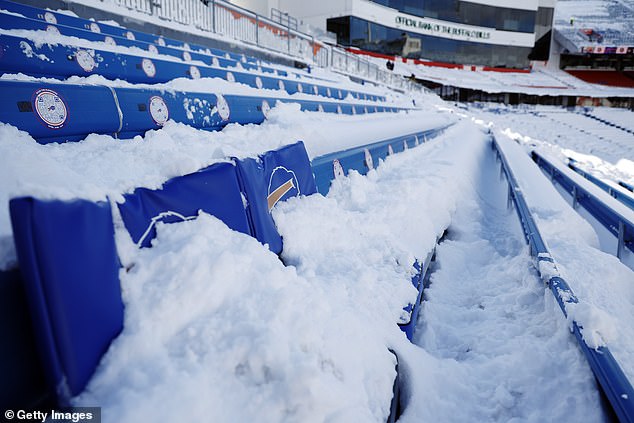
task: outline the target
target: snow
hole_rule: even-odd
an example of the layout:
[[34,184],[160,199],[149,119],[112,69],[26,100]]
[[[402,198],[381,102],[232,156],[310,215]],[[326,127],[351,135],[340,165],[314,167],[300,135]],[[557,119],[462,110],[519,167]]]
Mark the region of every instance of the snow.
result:
[[[283,421],[382,421],[387,416],[394,369],[394,359],[374,332],[377,328],[359,315],[362,311],[349,304],[351,291],[327,289],[328,284],[316,278],[308,279],[298,275],[293,267],[285,267],[277,258],[254,239],[232,231],[214,217],[202,215],[196,220],[179,225],[159,225],[157,239],[151,249],[137,250],[133,271],[121,276],[126,312],[124,333],[115,341],[85,393],[75,400],[76,404],[101,404],[104,422],[131,421],[185,420],[278,422]],[[390,327],[385,319],[385,307],[374,307],[378,314],[362,313],[385,331]]]
[[631,322],[634,322],[634,291],[632,287],[634,273],[614,256],[600,251],[597,236],[592,227],[575,212],[562,197],[558,195],[556,189],[532,162],[520,146],[502,134],[498,134],[498,139],[502,144],[540,231],[547,244],[560,273],[580,300],[579,304],[566,306],[570,318],[576,320],[581,327],[584,340],[592,348],[607,344],[615,357],[630,380],[634,380],[634,333]]
[[[0,177],[4,182],[0,190],[0,200],[4,205],[0,210],[0,268],[5,269],[15,262],[15,253],[10,239],[12,232],[9,218],[8,201],[12,197],[28,195],[44,198],[104,200],[108,197],[122,202],[122,194],[133,191],[135,187],[158,188],[168,179],[196,171],[204,167],[231,157],[249,157],[301,140],[305,142],[311,158],[344,148],[428,129],[454,121],[455,117],[432,111],[413,111],[409,113],[386,113],[340,116],[333,114],[300,111],[298,104],[279,104],[272,109],[268,120],[259,126],[230,124],[220,132],[208,132],[170,121],[161,129],[147,132],[145,136],[127,140],[114,139],[110,136],[91,134],[83,142],[40,145],[26,133],[8,125],[0,123],[0,155],[2,162]],[[35,160],[39,166],[28,165]]]
[[[460,87],[477,90],[481,90],[488,93],[522,93],[530,95],[547,96],[583,96],[600,98],[609,97],[630,97],[634,95],[634,89],[630,88],[611,87],[595,84],[591,84],[576,78],[562,70],[554,69],[539,63],[533,63],[530,73],[516,72],[505,72],[485,71],[480,69],[472,70],[468,67],[464,69],[447,68],[410,62],[404,63],[400,60],[395,60],[394,72],[406,76],[415,75],[416,78],[434,82],[447,86]],[[369,57],[368,60],[385,67],[385,59],[381,59]]]
[[[498,129],[530,149],[535,149],[560,158],[563,163],[569,158],[573,158],[581,168],[599,177],[616,182],[621,181],[634,183],[634,166],[630,166],[634,158],[634,135],[608,126],[583,114],[581,110],[570,111],[552,106],[539,106],[515,108],[497,104],[490,104],[480,108],[470,107],[470,114],[484,123]],[[615,116],[621,116],[621,119],[634,119],[634,112],[625,110],[602,108],[594,108],[592,113],[608,114],[610,110],[614,110]]]
[[407,396],[408,406],[400,422],[432,421],[453,422],[478,421],[529,422],[554,421],[601,421],[600,399],[591,372],[586,368],[583,354],[577,349],[552,295],[540,282],[532,268],[532,263],[514,212],[506,208],[506,188],[499,181],[498,168],[490,151],[481,152],[481,171],[472,176],[474,189],[465,191],[446,237],[437,248],[437,266],[433,270],[430,287],[425,291],[425,301],[415,342],[421,349],[415,350],[408,369],[412,375]]
[[[564,161],[569,157],[611,180],[634,180],[634,148],[630,138],[620,139],[594,119],[555,108],[486,108],[462,105],[459,110],[429,94],[400,95],[375,86],[393,105],[417,103],[419,111],[349,116],[301,111],[296,103],[277,104],[263,125],[230,125],[218,132],[206,132],[170,121],[162,128],[125,141],[94,133],[78,143],[39,145],[26,133],[0,122],[0,270],[16,265],[7,203],[14,196],[122,201],[122,195],[138,187],[158,188],[169,179],[233,157],[243,158],[303,140],[311,157],[456,122],[441,136],[418,147],[388,158],[363,177],[355,171],[333,183],[329,194],[295,198],[277,205],[272,214],[285,243],[281,259],[250,237],[230,230],[214,217],[201,213],[197,219],[170,225],[159,223],[152,248],[137,249],[115,215],[117,247],[123,267],[120,278],[125,308],[124,330],[108,350],[86,390],[72,401],[78,405],[101,405],[104,422],[134,421],[385,422],[389,412],[397,353],[403,386],[404,413],[400,422],[437,421],[603,421],[604,416],[596,382],[568,327],[574,319],[582,328],[583,339],[593,348],[607,344],[630,380],[634,379],[634,272],[602,250],[596,230],[571,208],[525,153],[534,147]],[[490,148],[485,128],[491,128],[504,149],[555,262],[533,263],[514,212],[506,208],[506,189]],[[468,78],[491,87],[553,84],[578,93],[599,88],[573,85],[565,76],[543,69],[528,76],[426,69],[435,78],[456,81]],[[409,342],[396,324],[404,308],[417,295],[411,284],[413,260],[427,257],[444,231],[424,299],[414,344]],[[166,90],[198,90],[248,95],[263,92],[217,79],[179,80],[151,87]],[[537,274],[563,277],[581,301],[565,306],[570,319],[565,320],[551,294]],[[134,86],[93,76],[52,82]],[[360,87],[328,71],[314,71],[337,87]],[[596,108],[597,113],[629,124],[632,112],[618,114]],[[275,94],[285,100],[312,98],[306,94]],[[41,42],[70,42],[50,35]],[[94,0],[81,0],[85,4],[114,6]],[[33,80],[20,74],[2,78]]]

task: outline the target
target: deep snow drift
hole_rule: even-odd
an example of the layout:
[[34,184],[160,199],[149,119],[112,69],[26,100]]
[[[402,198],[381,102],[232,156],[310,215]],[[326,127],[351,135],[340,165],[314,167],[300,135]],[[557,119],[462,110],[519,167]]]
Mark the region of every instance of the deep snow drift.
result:
[[409,403],[401,422],[434,421],[450,422],[483,421],[516,422],[571,421],[601,421],[602,417],[598,394],[591,374],[550,291],[543,286],[534,269],[514,209],[507,209],[506,186],[500,183],[498,168],[490,151],[485,151],[480,158],[480,169],[472,176],[473,189],[464,191],[446,237],[437,249],[437,264],[433,270],[430,287],[425,291],[425,301],[415,342],[423,349],[415,353],[410,364],[412,390],[408,396]]
[[[136,187],[158,188],[168,179],[234,157],[247,157],[303,139],[311,157],[463,120],[438,139],[390,158],[364,177],[355,172],[335,181],[328,196],[314,195],[281,203],[272,211],[285,245],[281,261],[255,240],[232,231],[212,216],[201,214],[197,220],[158,227],[158,235],[151,249],[137,249],[123,230],[117,232],[118,249],[123,266],[121,281],[126,309],[124,332],[112,345],[88,387],[74,403],[103,406],[103,422],[137,421],[382,422],[388,416],[395,370],[395,352],[399,357],[406,409],[402,421],[598,421],[603,419],[596,384],[549,292],[540,285],[513,213],[505,209],[504,189],[481,125],[492,126],[507,149],[533,212],[563,274],[582,302],[570,314],[584,325],[584,337],[593,345],[608,344],[630,378],[634,380],[634,273],[598,248],[597,234],[561,198],[520,147],[537,146],[560,156],[573,156],[607,177],[632,180],[633,145],[628,139],[598,141],[588,126],[591,119],[550,108],[495,112],[471,108],[462,116],[435,97],[415,94],[419,112],[349,116],[300,111],[296,104],[279,104],[262,125],[230,125],[219,132],[204,132],[170,121],[163,128],[128,141],[93,134],[80,143],[39,145],[27,134],[0,123],[0,270],[15,264],[7,202],[16,195],[117,201]],[[438,248],[436,267],[423,305],[416,344],[410,343],[396,325],[404,306],[416,295],[410,283],[413,259],[426,257],[446,227],[449,234]],[[215,79],[192,81],[181,79],[160,86],[165,90],[190,89],[249,94],[257,90]],[[126,86],[125,82],[73,77],[66,82]],[[412,98],[374,87],[396,104],[412,104]],[[354,84],[330,73],[333,84]],[[288,102],[308,95],[281,96]]]
[[[121,274],[126,306],[125,332],[115,341],[85,393],[76,400],[78,404],[103,404],[105,421],[178,418],[224,421],[385,421],[389,408],[395,361],[388,348],[399,354],[407,405],[402,421],[514,421],[543,421],[552,418],[599,421],[603,417],[594,380],[549,292],[540,286],[513,213],[505,209],[504,192],[486,137],[474,124],[463,122],[430,143],[389,158],[365,178],[355,173],[335,182],[327,198],[320,195],[292,199],[275,207],[274,216],[286,246],[282,257],[287,267],[254,240],[228,230],[208,215],[184,224],[161,225],[153,249],[122,248],[124,264],[133,270]],[[449,236],[438,249],[438,265],[424,303],[416,346],[409,343],[395,324],[402,308],[414,293],[409,281],[413,257],[423,257],[448,225]],[[565,223],[572,210],[556,211],[555,190],[543,193],[555,204],[549,208],[556,226],[571,228],[580,222]],[[592,249],[592,231],[586,224],[583,236],[567,247],[570,255]],[[604,320],[585,319],[589,331],[596,322],[600,330],[614,331]],[[603,253],[595,253],[594,262],[613,264]],[[528,156],[513,159],[530,164]]]

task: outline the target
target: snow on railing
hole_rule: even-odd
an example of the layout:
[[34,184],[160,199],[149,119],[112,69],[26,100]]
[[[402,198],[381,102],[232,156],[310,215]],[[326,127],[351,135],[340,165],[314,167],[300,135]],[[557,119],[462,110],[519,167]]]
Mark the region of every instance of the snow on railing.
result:
[[382,83],[403,90],[424,90],[419,86],[413,84],[401,77],[385,70],[365,58],[350,53],[340,48],[334,47],[316,40],[311,36],[255,13],[222,0],[100,0],[106,3],[112,3],[127,9],[158,17],[164,20],[192,26],[200,30],[229,37],[267,49],[297,57],[321,67],[330,67],[334,70],[353,76]]
[[[509,204],[513,204],[521,222],[523,231],[530,248],[530,254],[535,258],[538,271],[545,285],[549,287],[564,315],[568,318],[568,308],[579,301],[567,282],[560,276],[555,262],[543,239],[526,200],[508,161],[503,148],[493,135],[491,135],[492,147],[498,160],[509,187],[508,196]],[[595,376],[620,422],[634,423],[634,389],[631,384],[607,346],[592,347],[587,344],[582,335],[582,327],[571,317],[571,329]]]

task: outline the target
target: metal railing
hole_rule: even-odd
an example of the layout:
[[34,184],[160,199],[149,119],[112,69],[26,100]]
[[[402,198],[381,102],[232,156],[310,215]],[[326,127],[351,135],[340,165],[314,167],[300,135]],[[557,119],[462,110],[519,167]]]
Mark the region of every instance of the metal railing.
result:
[[291,16],[287,13],[275,8],[271,8],[271,19],[276,22],[289,28],[294,30],[298,30],[298,22],[295,17]]
[[506,177],[509,189],[508,194],[509,205],[513,205],[520,219],[525,236],[530,248],[530,253],[536,261],[536,266],[543,282],[551,291],[564,315],[569,319],[570,327],[596,378],[620,422],[634,423],[634,389],[631,384],[607,346],[591,347],[585,341],[582,334],[582,326],[568,314],[568,308],[571,304],[578,303],[578,299],[568,284],[559,274],[554,260],[544,241],[528,204],[506,157],[504,149],[498,141],[492,136],[492,144],[496,157],[501,162],[501,171]]
[[283,21],[286,25],[222,0],[101,0],[102,2],[114,4],[127,9],[154,16],[166,21],[192,26],[200,30],[225,36],[269,50],[290,55],[317,66],[331,68],[342,73],[384,84],[403,91],[410,90],[425,90],[420,85],[414,84],[402,77],[384,69],[366,58],[315,40],[313,36],[301,32],[294,28],[293,22],[298,22],[293,18],[285,15]]

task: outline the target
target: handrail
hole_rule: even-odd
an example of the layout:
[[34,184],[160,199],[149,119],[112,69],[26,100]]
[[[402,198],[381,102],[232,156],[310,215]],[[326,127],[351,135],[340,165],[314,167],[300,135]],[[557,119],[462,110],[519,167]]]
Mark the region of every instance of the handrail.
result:
[[223,0],[100,0],[105,3],[111,3],[127,10],[134,10],[147,15],[156,16],[163,20],[176,22],[194,26],[201,31],[230,36],[241,41],[272,51],[297,57],[317,66],[328,68],[350,75],[395,87],[401,90],[414,89],[424,90],[421,86],[411,84],[406,79],[393,74],[375,63],[348,52],[344,49],[321,42],[310,35],[295,29],[290,25],[283,25],[270,18],[258,14]]
[[[568,284],[557,272],[555,263],[541,235],[524,197],[520,187],[497,140],[492,136],[492,147],[500,161],[509,186],[509,195],[514,204],[522,225],[525,237],[531,247],[530,250],[531,254],[536,260],[541,279],[550,289],[564,315],[568,318],[567,304],[579,303],[577,298]],[[616,414],[621,422],[634,422],[634,389],[607,346],[601,346],[595,349],[588,346],[581,333],[582,326],[573,320],[572,325],[572,330],[594,374]]]
[[[569,157],[568,167],[585,178],[593,183],[619,201],[634,210],[634,197],[626,194],[611,186],[602,180],[591,174],[585,171],[576,165],[576,161]],[[617,184],[625,189],[627,189],[628,184],[619,180]]]
[[613,235],[617,238],[617,245],[616,256],[621,260],[626,248],[634,253],[634,221],[608,205],[593,193],[576,182],[568,175],[563,171],[567,168],[560,169],[550,161],[535,151],[532,151],[532,158],[544,171],[550,175],[552,180],[556,182],[572,196],[573,206],[581,205],[600,223]]

